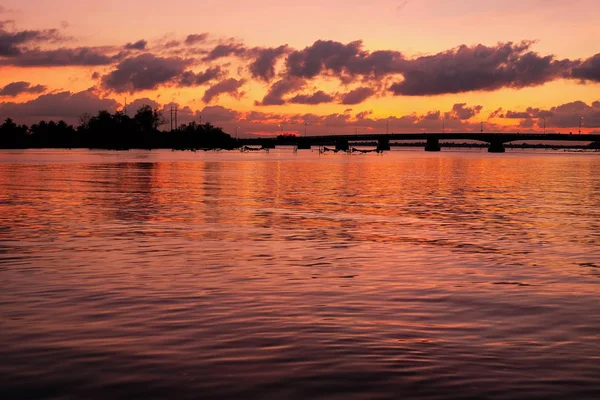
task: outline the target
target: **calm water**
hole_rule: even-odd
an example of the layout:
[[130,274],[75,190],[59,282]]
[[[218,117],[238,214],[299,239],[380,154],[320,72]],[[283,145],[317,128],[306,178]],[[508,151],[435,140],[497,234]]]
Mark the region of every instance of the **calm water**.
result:
[[378,155],[348,156],[279,150],[266,154],[216,153],[45,151],[0,151],[0,398],[5,399],[261,398],[284,399],[307,398],[355,399],[372,398],[600,398],[600,155],[517,151],[500,156],[477,151],[430,154],[420,151],[401,151]]

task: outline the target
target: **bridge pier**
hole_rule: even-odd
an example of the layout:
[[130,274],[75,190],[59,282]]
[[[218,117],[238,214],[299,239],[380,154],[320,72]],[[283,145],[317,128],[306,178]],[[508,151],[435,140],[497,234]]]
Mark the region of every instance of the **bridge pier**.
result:
[[387,151],[391,150],[389,139],[379,139],[378,143],[377,150],[382,151]]
[[348,151],[349,149],[349,144],[348,140],[342,139],[338,139],[336,142],[336,150],[339,151]]
[[491,153],[504,153],[506,152],[505,147],[503,142],[499,141],[492,141],[488,143],[490,143],[490,147],[488,148],[488,152]]
[[430,152],[437,152],[441,151],[441,149],[438,138],[428,138],[427,141],[426,148],[425,146],[425,151]]

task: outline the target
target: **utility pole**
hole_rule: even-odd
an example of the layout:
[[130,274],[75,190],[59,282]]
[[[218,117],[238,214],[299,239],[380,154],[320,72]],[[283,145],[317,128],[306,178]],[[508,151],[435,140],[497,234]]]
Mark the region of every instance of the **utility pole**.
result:
[[389,116],[386,120],[386,134],[389,134]]
[[170,131],[173,131],[173,107],[171,104],[170,109]]
[[178,115],[177,117],[178,111],[178,106],[175,106],[171,105],[170,108],[170,123],[171,131],[179,129],[178,128]]
[[543,117],[543,124],[544,134],[546,134],[546,119],[547,118]]
[[582,115],[579,120],[579,132],[580,136],[582,132],[583,121],[584,117]]

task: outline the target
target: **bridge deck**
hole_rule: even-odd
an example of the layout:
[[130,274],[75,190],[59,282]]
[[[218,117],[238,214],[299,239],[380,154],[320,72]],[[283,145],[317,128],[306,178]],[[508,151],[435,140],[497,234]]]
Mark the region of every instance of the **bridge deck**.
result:
[[358,141],[389,141],[412,140],[472,140],[493,143],[506,143],[516,141],[567,141],[596,142],[600,141],[600,134],[533,134],[511,133],[405,133],[401,134],[368,134],[346,135],[328,135],[299,137],[273,138],[240,139],[240,142],[250,144],[264,142],[275,142],[283,144],[296,143],[300,141],[309,142],[313,144],[332,144],[341,141],[355,142]]

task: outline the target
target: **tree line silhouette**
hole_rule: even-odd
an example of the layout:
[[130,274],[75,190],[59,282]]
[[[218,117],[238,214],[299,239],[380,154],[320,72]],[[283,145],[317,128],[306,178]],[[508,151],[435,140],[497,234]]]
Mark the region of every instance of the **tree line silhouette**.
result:
[[11,149],[42,148],[89,148],[119,150],[134,149],[167,149],[185,150],[208,149],[231,149],[238,147],[235,140],[221,129],[209,123],[201,124],[194,122],[182,125],[178,129],[171,131],[159,131],[159,127],[167,122],[160,111],[147,106],[142,106],[132,118],[120,111],[112,113],[105,110],[100,111],[95,115],[84,115],[80,117],[79,125],[75,127],[63,121],[42,121],[30,126],[17,124],[9,117],[0,127],[0,148]]

